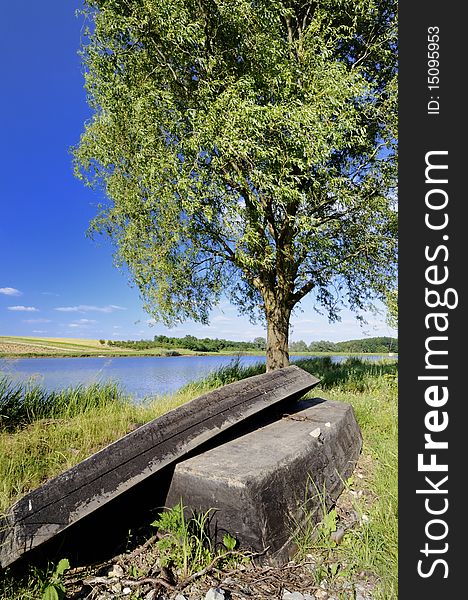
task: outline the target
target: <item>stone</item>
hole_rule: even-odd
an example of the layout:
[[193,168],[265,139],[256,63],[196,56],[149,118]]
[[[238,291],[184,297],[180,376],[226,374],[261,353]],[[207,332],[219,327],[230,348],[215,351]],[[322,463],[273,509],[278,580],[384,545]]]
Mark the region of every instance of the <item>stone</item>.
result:
[[225,591],[220,588],[210,588],[206,594],[205,596],[205,600],[225,600]]
[[[362,438],[351,404],[315,398],[298,402],[285,416],[257,421],[256,428],[224,443],[179,463],[176,467],[164,506],[175,506],[181,499],[184,505],[197,512],[204,512],[216,508],[211,522],[221,539],[226,531],[236,538],[242,547],[258,552],[269,550],[260,559],[274,565],[284,564],[290,559],[294,551],[291,516],[298,522],[302,517],[301,507],[307,493],[309,510],[316,520],[320,519],[323,500],[330,509],[344,488],[344,483],[351,474],[361,451]],[[320,434],[315,438],[309,434],[318,429]]]
[[113,577],[122,578],[124,575],[124,571],[123,569],[120,565],[116,564],[112,566],[112,568],[108,571],[107,575],[109,578]]
[[285,590],[283,593],[282,600],[316,600],[315,596],[307,593],[303,593],[296,591],[292,592]]
[[346,531],[344,527],[339,527],[336,531],[332,532],[330,536],[330,539],[337,544],[340,544],[344,536],[345,532]]
[[282,600],[304,600],[304,595],[301,593],[297,591],[292,592],[285,590],[283,593]]

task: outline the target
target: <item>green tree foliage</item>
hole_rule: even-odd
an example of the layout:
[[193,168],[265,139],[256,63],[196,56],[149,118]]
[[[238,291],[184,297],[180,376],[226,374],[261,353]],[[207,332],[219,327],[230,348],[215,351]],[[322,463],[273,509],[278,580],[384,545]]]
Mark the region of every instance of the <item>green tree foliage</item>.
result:
[[308,349],[312,352],[331,352],[336,351],[335,344],[336,343],[328,341],[322,340],[319,341],[311,342]]
[[381,300],[395,278],[396,249],[395,172],[396,104],[396,0],[322,0],[318,2],[282,0],[86,0],[89,28],[82,50],[88,98],[93,114],[74,153],[77,172],[89,185],[102,187],[107,198],[90,229],[107,234],[115,242],[117,263],[128,267],[132,282],[138,287],[148,313],[170,325],[188,318],[207,323],[212,306],[225,294],[253,319],[263,317],[267,324],[267,369],[288,365],[289,322],[292,310],[310,292],[317,306],[335,320],[343,303],[359,314],[378,296]]
[[300,341],[294,341],[289,343],[289,350],[295,352],[306,352],[308,351],[308,347],[306,343],[302,340],[298,340]]
[[266,350],[267,345],[267,341],[266,338],[262,337],[255,337],[253,341],[257,348],[261,350]]
[[[153,340],[119,340],[107,342],[109,346],[137,350],[147,350],[155,348],[178,349],[187,349],[199,352],[237,352],[257,350],[266,351],[266,339],[262,337],[254,338],[252,342],[222,339],[200,338],[190,335],[182,337],[175,337],[163,335],[156,335]],[[389,337],[374,337],[340,342],[322,341],[311,342],[309,346],[302,340],[294,341],[289,344],[289,350],[295,352],[360,352],[377,353],[398,352],[398,339]]]
[[387,317],[387,324],[391,327],[396,329],[398,326],[398,288],[394,289],[386,293]]
[[398,340],[390,337],[374,337],[372,338],[368,338],[338,342],[320,341],[310,343],[308,350],[312,352],[350,352],[354,353],[358,352],[371,353],[387,353],[389,352],[398,353]]
[[154,341],[148,340],[136,340],[118,341],[108,342],[111,346],[123,348],[128,348],[136,350],[146,350],[154,348],[181,349],[186,349],[198,352],[214,352],[227,351],[238,352],[250,350],[265,350],[265,346],[260,348],[257,339],[252,342],[227,340],[225,339],[198,338],[191,335],[187,335],[183,337],[174,337],[163,335],[158,335],[154,337]]

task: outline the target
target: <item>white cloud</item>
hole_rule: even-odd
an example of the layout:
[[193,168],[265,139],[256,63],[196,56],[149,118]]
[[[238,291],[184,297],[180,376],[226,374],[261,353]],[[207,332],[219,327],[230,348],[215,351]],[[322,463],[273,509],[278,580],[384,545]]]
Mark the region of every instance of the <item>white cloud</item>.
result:
[[6,295],[9,296],[18,296],[22,295],[22,292],[21,291],[16,289],[17,288],[5,287],[4,288],[0,288],[0,294]]
[[11,306],[6,308],[11,311],[15,311],[34,312],[39,312],[39,309],[35,308],[37,307],[23,306]]
[[109,305],[101,307],[92,305],[78,305],[74,306],[56,307],[55,310],[62,312],[76,312],[80,313],[93,312],[111,313],[119,310],[125,310],[127,308],[116,305]]
[[39,323],[49,323],[52,321],[49,319],[42,318],[39,318],[35,319],[24,319],[23,322],[26,323],[30,324]]
[[43,334],[47,333],[47,331],[43,330],[32,330],[32,333]]
[[217,315],[210,320],[214,323],[232,323],[233,321],[233,319],[229,317],[222,315]]
[[68,327],[75,327],[73,328],[82,327],[86,327],[87,325],[91,325],[97,323],[97,321],[93,319],[89,319],[83,318],[76,321],[69,323]]

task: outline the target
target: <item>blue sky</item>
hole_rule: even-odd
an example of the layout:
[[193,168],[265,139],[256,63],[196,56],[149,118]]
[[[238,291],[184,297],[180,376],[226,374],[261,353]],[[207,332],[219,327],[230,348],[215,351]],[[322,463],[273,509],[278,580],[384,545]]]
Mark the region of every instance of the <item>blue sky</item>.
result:
[[[143,311],[137,290],[129,286],[126,275],[113,266],[112,249],[105,240],[90,241],[85,234],[89,221],[93,216],[100,198],[73,176],[69,148],[78,142],[84,121],[90,116],[85,97],[78,50],[83,19],[74,15],[81,2],[58,0],[47,0],[39,3],[6,3],[2,10],[3,23],[0,50],[3,61],[2,90],[0,97],[1,130],[0,143],[0,335],[120,339],[148,339],[157,334],[209,336],[248,341],[266,333],[261,326],[253,326],[225,300],[213,314],[210,326],[189,322],[170,330],[159,324],[151,325],[151,317]],[[301,312],[292,318],[292,339],[310,341],[324,339],[335,341],[381,335],[397,335],[385,323],[385,315],[369,315],[367,326],[361,327],[351,312],[343,311],[341,323],[332,324],[314,311],[310,299],[304,299]]]

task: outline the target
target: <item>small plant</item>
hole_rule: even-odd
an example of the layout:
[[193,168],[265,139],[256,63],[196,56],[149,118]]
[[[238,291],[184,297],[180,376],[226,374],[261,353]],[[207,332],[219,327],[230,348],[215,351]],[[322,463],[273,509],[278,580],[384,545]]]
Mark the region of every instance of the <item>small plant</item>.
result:
[[63,583],[63,573],[71,567],[67,559],[61,559],[50,575],[46,575],[45,581],[43,582],[43,586],[41,600],[63,600],[65,597],[65,587]]
[[212,509],[200,514],[193,513],[189,520],[185,516],[185,508],[181,502],[171,509],[163,512],[151,525],[157,527],[162,536],[156,544],[159,554],[159,559],[162,566],[175,568],[183,577],[187,577],[204,569],[216,562],[218,567],[235,564],[232,564],[240,561],[245,562],[249,557],[235,551],[237,540],[228,533],[223,536],[223,547],[215,550],[209,531],[210,514],[214,511]]
[[162,566],[173,566],[177,569],[182,571],[183,576],[186,577],[209,564],[213,558],[212,544],[207,529],[210,510],[201,515],[193,515],[191,519],[186,519],[184,511],[185,507],[180,503],[171,509],[163,512],[151,525],[157,528],[164,536],[156,543],[160,554],[160,561]]
[[223,538],[223,543],[227,550],[230,551],[234,551],[235,548],[237,544],[237,540],[232,536],[229,534],[225,534]]
[[329,545],[333,547],[337,544],[331,539],[331,534],[337,531],[337,513],[335,509],[332,509],[324,514],[321,521],[318,526],[318,533],[319,531],[318,541],[327,546]]
[[145,572],[141,569],[133,565],[130,565],[129,570],[129,574],[133,579],[137,579],[141,577],[145,576]]

